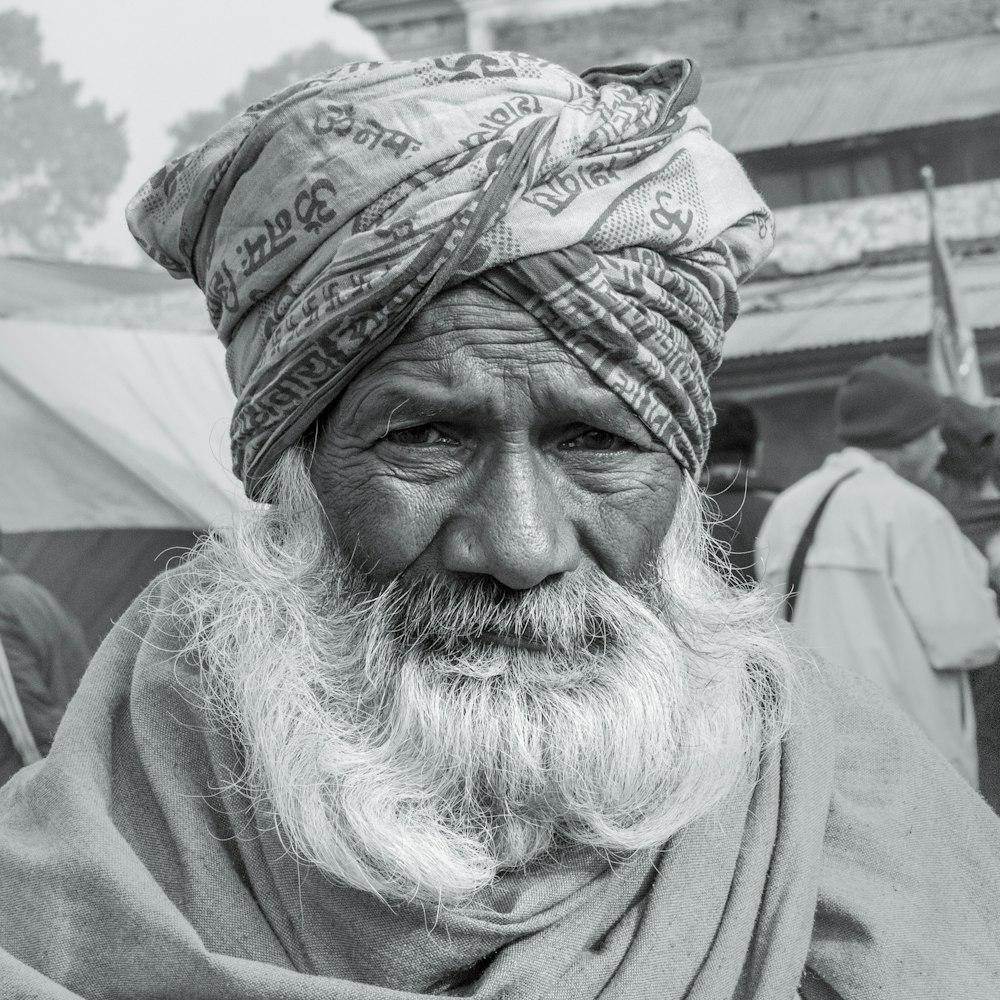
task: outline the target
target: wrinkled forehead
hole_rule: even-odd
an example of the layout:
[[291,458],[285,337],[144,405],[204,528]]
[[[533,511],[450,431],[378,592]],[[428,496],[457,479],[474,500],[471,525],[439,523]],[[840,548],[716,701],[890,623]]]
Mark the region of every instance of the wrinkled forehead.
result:
[[436,328],[446,326],[457,329],[467,326],[497,325],[498,329],[509,329],[513,331],[533,331],[550,339],[541,323],[523,307],[508,297],[477,281],[471,281],[446,290],[434,298],[407,326],[399,337],[399,341],[420,339]]
[[427,415],[480,411],[499,425],[522,418],[583,418],[589,412],[600,413],[621,429],[635,422],[637,433],[646,438],[641,422],[631,409],[532,314],[507,296],[475,282],[442,292],[409,322],[396,340],[366,365],[351,382],[334,410],[342,421],[363,421],[369,411],[392,413],[394,420],[424,409]]

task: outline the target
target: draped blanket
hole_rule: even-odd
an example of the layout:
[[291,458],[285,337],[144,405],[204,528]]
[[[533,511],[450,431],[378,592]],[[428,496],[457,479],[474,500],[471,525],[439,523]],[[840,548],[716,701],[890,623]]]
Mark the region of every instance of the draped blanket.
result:
[[[105,641],[72,703],[48,759],[20,772],[0,795],[0,991],[4,997],[67,1000],[74,997],[143,1000],[387,1000],[439,995],[515,1000],[785,1000],[792,997],[806,964],[845,1000],[939,1000],[950,996],[982,1000],[1000,995],[1000,822],[899,712],[859,679],[822,678],[804,667],[799,720],[778,752],[765,761],[762,776],[653,855],[609,868],[595,858],[570,851],[557,863],[505,877],[468,912],[436,914],[403,905],[390,910],[369,895],[335,886],[292,860],[239,796],[217,791],[233,762],[231,749],[207,729],[192,700],[199,667],[172,654],[172,644],[137,602]],[[162,599],[162,580],[146,595],[153,604]]]
[[734,158],[713,140],[706,120],[693,105],[700,81],[690,61],[592,71],[580,78],[553,64],[524,54],[495,52],[387,64],[357,63],[300,83],[245,111],[198,149],[171,162],[145,184],[127,208],[130,228],[145,250],[177,277],[192,277],[205,292],[210,315],[227,350],[228,369],[238,400],[232,427],[234,467],[252,496],[282,450],[299,438],[369,359],[390,344],[411,317],[443,289],[489,271],[494,287],[514,297],[631,407],[689,471],[696,472],[704,456],[712,414],[705,381],[720,361],[723,334],[739,311],[736,284],[764,260],[774,241],[771,216]]

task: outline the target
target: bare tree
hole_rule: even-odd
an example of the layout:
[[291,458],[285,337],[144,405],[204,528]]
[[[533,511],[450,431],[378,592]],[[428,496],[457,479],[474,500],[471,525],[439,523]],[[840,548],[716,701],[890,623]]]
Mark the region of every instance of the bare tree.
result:
[[121,179],[128,157],[123,115],[111,119],[100,102],[80,103],[80,83],[64,81],[60,65],[42,60],[41,38],[36,19],[12,9],[0,13],[0,252],[24,252],[63,257],[83,227],[101,220],[108,200]]

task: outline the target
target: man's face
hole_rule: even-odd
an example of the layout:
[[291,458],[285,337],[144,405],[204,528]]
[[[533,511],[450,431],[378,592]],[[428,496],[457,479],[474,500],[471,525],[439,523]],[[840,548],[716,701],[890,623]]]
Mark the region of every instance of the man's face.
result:
[[630,410],[520,308],[482,289],[462,288],[444,296],[420,314],[399,339],[355,378],[324,424],[310,472],[342,555],[378,585],[396,578],[489,576],[510,590],[523,591],[576,572],[598,569],[619,584],[637,578],[654,563],[671,521],[683,475],[676,461]]
[[921,486],[926,486],[931,482],[940,459],[946,449],[939,426],[934,426],[919,437],[900,448],[901,456],[897,472],[909,481]]
[[942,435],[940,426],[934,426],[920,439],[921,465],[919,473],[923,479],[930,476],[935,470],[946,449]]
[[355,379],[323,425],[313,457],[293,448],[275,471],[275,502],[202,551],[191,599],[206,627],[196,629],[208,717],[240,735],[247,764],[247,792],[259,808],[274,816],[297,853],[339,881],[395,899],[467,901],[501,872],[541,859],[558,844],[617,854],[656,848],[751,776],[764,747],[783,724],[786,657],[767,609],[749,592],[731,590],[707,559],[698,497],[672,457],[627,407],[518,308],[488,293],[466,290],[443,297]]

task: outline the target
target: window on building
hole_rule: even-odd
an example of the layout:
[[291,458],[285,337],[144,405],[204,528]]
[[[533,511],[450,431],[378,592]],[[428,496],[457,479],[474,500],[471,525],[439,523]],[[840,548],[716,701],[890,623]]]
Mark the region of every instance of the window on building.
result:
[[811,203],[843,200],[854,196],[853,173],[852,169],[853,165],[849,162],[833,162],[806,168],[805,173],[805,186],[806,200]]
[[898,189],[889,155],[883,152],[860,156],[853,165],[853,196],[866,197],[891,193]]
[[802,172],[798,170],[763,172],[755,178],[760,193],[767,204],[773,207],[801,204],[806,202],[805,191],[805,181]]

